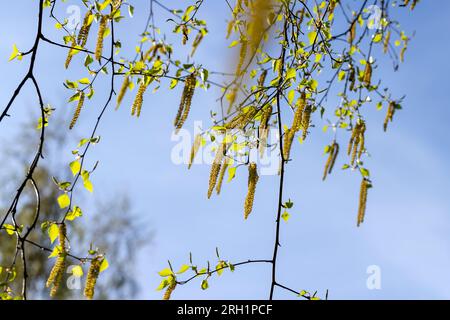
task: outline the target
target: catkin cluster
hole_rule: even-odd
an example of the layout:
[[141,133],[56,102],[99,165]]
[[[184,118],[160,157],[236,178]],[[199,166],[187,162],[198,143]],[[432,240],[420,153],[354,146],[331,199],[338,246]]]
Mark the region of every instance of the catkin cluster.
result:
[[108,17],[104,15],[100,18],[98,33],[96,46],[95,51],[95,59],[99,61],[101,60],[103,49],[103,42],[108,20]]
[[330,175],[332,171],[337,157],[339,152],[339,145],[336,141],[332,141],[334,142],[329,146],[328,155],[328,156],[324,170],[323,179],[324,181],[329,173]]
[[199,134],[197,134],[194,139],[194,141],[193,145],[191,149],[190,157],[188,165],[188,169],[190,169],[193,163],[195,157],[197,153],[201,146],[202,142],[202,136]]
[[257,108],[253,107],[255,106],[250,106],[250,107],[243,109],[234,117],[228,122],[224,124],[224,127],[229,130],[236,129],[236,128],[241,129],[242,129],[255,117],[258,112]]
[[244,219],[247,219],[253,208],[254,199],[256,187],[259,177],[257,171],[257,167],[256,163],[253,162],[249,164],[248,169],[249,173],[248,180],[248,189],[244,205]]
[[384,122],[383,127],[384,131],[386,131],[388,126],[388,123],[393,121],[393,117],[395,112],[395,109],[396,105],[394,101],[390,102],[388,108]]
[[352,156],[351,157],[351,165],[354,165],[356,159],[361,157],[361,156],[365,149],[365,138],[364,136],[366,128],[365,123],[362,119],[358,120],[354,128],[353,129],[351,137],[348,146],[347,154]]
[[368,190],[371,186],[371,183],[366,179],[364,177],[361,183],[360,190],[359,204],[357,220],[357,226],[364,222],[365,213],[366,209],[367,196]]
[[143,97],[148,85],[145,80],[145,78],[142,78],[136,95],[132,106],[131,114],[132,116],[136,115],[136,117],[139,117],[140,115],[143,102]]
[[174,125],[177,132],[181,129],[187,118],[191,107],[192,99],[194,94],[196,83],[196,74],[195,72],[186,77],[185,84],[182,95],[178,111],[176,117],[174,121]]
[[91,261],[91,263],[90,268],[89,268],[85,285],[84,294],[85,297],[90,300],[93,299],[95,291],[95,287],[100,271],[101,264],[103,261],[104,257],[103,256],[99,256],[95,258]]
[[46,283],[46,287],[52,287],[50,292],[50,296],[54,297],[57,293],[59,288],[65,271],[66,265],[66,257],[67,253],[66,244],[67,232],[65,224],[61,224],[59,227],[59,234],[58,234],[60,249],[61,249],[59,253],[55,263],[50,273]]
[[175,277],[171,276],[170,275],[169,284],[164,294],[163,299],[164,300],[170,300],[171,295],[175,289],[177,284]]
[[78,119],[84,104],[85,97],[85,93],[82,91],[81,90],[78,102],[74,113],[70,124],[69,129],[72,129],[76,123]]
[[289,158],[293,140],[295,135],[298,131],[302,130],[302,137],[303,141],[306,138],[310,122],[312,107],[307,104],[306,96],[305,92],[302,92],[300,97],[296,103],[296,107],[292,124],[290,128],[285,131],[283,142],[283,159],[288,160]]
[[210,198],[215,187],[217,182],[217,179],[219,175],[222,164],[222,162],[226,154],[227,148],[227,144],[225,140],[220,144],[220,145],[216,153],[216,155],[212,165],[209,180],[208,192],[207,195],[208,199]]

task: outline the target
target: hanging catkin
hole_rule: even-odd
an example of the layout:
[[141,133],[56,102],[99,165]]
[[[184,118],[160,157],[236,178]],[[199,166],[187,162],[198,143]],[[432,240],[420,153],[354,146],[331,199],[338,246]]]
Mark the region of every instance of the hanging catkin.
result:
[[89,300],[93,299],[95,291],[95,286],[100,272],[101,262],[102,264],[104,258],[101,256],[94,258],[91,262],[90,268],[89,268],[86,281],[84,292],[84,296]]
[[334,141],[330,147],[328,154],[328,156],[325,167],[323,176],[323,180],[325,180],[328,174],[331,174],[332,171],[337,157],[339,152],[339,145]]
[[71,48],[68,53],[65,63],[65,68],[67,69],[69,66],[71,62],[72,58],[73,57],[76,44],[75,38],[72,38]]
[[353,42],[356,36],[356,22],[353,22],[352,26],[350,28],[348,36],[348,42],[349,44],[353,44]]
[[101,60],[103,49],[103,43],[104,35],[106,30],[108,18],[106,18],[108,17],[103,15],[100,19],[96,46],[95,51],[95,59],[99,61]]
[[193,145],[191,149],[190,157],[188,165],[188,169],[190,169],[194,161],[196,155],[201,146],[202,142],[202,136],[199,134],[197,134],[194,139],[194,141]]
[[267,144],[267,140],[269,131],[269,123],[272,113],[273,109],[271,105],[270,104],[265,107],[264,107],[262,111],[260,124],[259,129],[259,141],[258,146],[261,157],[263,155]]
[[170,282],[164,294],[163,299],[164,300],[170,300],[171,296],[171,295],[175,289],[177,284],[176,280],[172,275],[169,280]]
[[351,66],[348,74],[349,90],[352,91],[354,90],[355,86],[356,77],[355,74],[355,68],[352,66]]
[[365,215],[367,198],[368,188],[372,187],[370,183],[367,179],[363,178],[361,184],[360,189],[359,204],[357,220],[357,226],[359,227],[362,222],[363,224]]
[[143,102],[143,96],[148,86],[145,80],[145,78],[142,78],[140,84],[134,102],[133,102],[131,114],[132,116],[136,115],[136,117],[139,117],[140,115]]
[[296,132],[300,130],[302,126],[303,114],[306,104],[306,93],[302,92],[300,97],[297,101],[292,125],[292,129]]
[[92,16],[92,12],[90,11],[88,11],[85,16],[83,20],[83,23],[78,34],[77,41],[79,46],[84,47],[85,47],[88,37],[92,22],[90,18]]
[[354,165],[355,161],[357,157],[360,158],[365,148],[365,137],[364,137],[366,126],[365,128],[365,124],[363,120],[359,119],[353,129],[351,137],[349,143],[347,151],[348,155],[351,155],[351,165]]
[[208,190],[207,197],[210,198],[215,187],[220,170],[223,158],[224,158],[226,150],[226,144],[225,139],[220,145],[216,153],[216,155],[212,165],[210,174]]
[[367,60],[363,76],[363,82],[366,87],[369,87],[371,84],[372,70],[372,66],[370,62],[368,61]]
[[223,166],[222,164],[218,179],[216,186],[216,192],[218,196],[220,194],[222,185],[226,170],[227,170],[229,163],[229,161],[225,160]]
[[117,99],[116,110],[119,108],[122,101],[126,93],[130,82],[130,78],[129,76],[125,76],[122,85],[118,94]]
[[242,68],[244,64],[247,54],[248,43],[246,40],[242,40],[241,43],[241,47],[240,47],[238,63],[236,67],[236,75],[237,77],[241,75],[242,75],[243,71]]
[[259,177],[257,171],[257,167],[256,163],[253,162],[249,164],[248,169],[249,173],[248,180],[248,189],[244,205],[244,219],[247,219],[253,208],[253,204],[254,200],[256,185],[258,181]]
[[309,130],[311,116],[312,110],[312,106],[308,104],[304,107],[304,109],[302,115],[301,124],[302,122],[301,128],[302,126],[302,140],[305,140],[308,133],[308,128]]
[[78,119],[81,112],[82,108],[84,104],[85,96],[84,92],[81,91],[80,94],[78,102],[74,113],[70,124],[69,129],[72,129],[76,123]]
[[383,45],[383,49],[384,53],[387,53],[388,52],[389,44],[391,33],[390,31],[387,31],[384,41]]
[[46,287],[52,286],[50,293],[50,296],[54,297],[57,293],[61,283],[65,269],[66,263],[66,246],[67,230],[65,224],[61,224],[59,227],[58,237],[59,239],[60,251],[57,258],[56,262],[51,271],[46,283]]
[[196,75],[197,74],[193,73],[186,77],[185,84],[182,95],[178,111],[176,117],[174,121],[174,125],[176,129],[176,132],[181,129],[185,122],[189,114],[190,109],[195,89],[196,83]]
[[393,117],[395,112],[395,102],[390,102],[388,108],[384,122],[383,127],[384,131],[386,131],[388,126],[388,123],[393,121]]
[[286,130],[285,134],[284,132],[283,143],[283,160],[285,161],[289,160],[291,148],[292,148],[292,143],[295,136],[295,131],[294,131],[290,128]]

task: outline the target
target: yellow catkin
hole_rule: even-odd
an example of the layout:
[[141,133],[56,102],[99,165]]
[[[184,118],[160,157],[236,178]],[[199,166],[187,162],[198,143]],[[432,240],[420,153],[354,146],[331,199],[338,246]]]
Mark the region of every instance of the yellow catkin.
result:
[[95,59],[99,61],[101,60],[103,49],[103,44],[104,34],[106,30],[107,24],[108,19],[107,16],[102,16],[100,19],[96,46],[95,51]]
[[413,0],[413,3],[412,1],[410,9],[413,10],[414,10],[419,0]]
[[262,87],[262,85],[263,87],[267,76],[268,71],[267,70],[263,70],[260,75],[258,79],[258,86]]
[[90,300],[93,299],[95,292],[95,287],[100,271],[100,267],[102,262],[104,258],[102,257],[95,257],[91,262],[90,268],[89,268],[85,285],[84,294],[85,297]]
[[194,55],[199,45],[203,39],[204,36],[202,32],[200,31],[199,31],[196,36],[193,42],[192,46],[191,57]]
[[76,43],[75,38],[72,39],[71,48],[68,53],[65,63],[65,68],[67,69],[69,66],[72,60],[72,58],[74,54],[74,49],[73,49],[76,45]]
[[358,120],[358,121],[354,128],[353,129],[351,137],[349,143],[347,151],[347,155],[351,155],[351,163],[353,166],[357,157],[360,158],[365,149],[365,140],[364,136],[366,127],[365,128],[365,124],[362,120]]
[[387,53],[388,51],[389,45],[391,34],[391,32],[389,31],[387,31],[384,41],[383,45],[383,49],[384,53]]
[[143,102],[143,97],[145,92],[147,88],[147,85],[144,78],[142,80],[139,86],[138,91],[135,98],[132,106],[132,110],[131,114],[132,116],[136,115],[138,118],[140,115]]
[[84,47],[85,47],[88,37],[91,26],[91,22],[89,21],[92,14],[92,12],[90,11],[88,11],[85,16],[83,20],[83,23],[78,34],[77,41],[79,46]]
[[194,141],[193,145],[191,149],[190,158],[188,165],[188,169],[190,169],[194,161],[196,155],[201,146],[202,142],[202,136],[199,134],[197,134],[194,139]]
[[51,271],[48,279],[46,283],[46,287],[48,287],[52,286],[50,293],[50,296],[54,297],[57,293],[61,283],[64,273],[66,265],[66,254],[65,252],[61,252],[58,256],[58,257]]
[[117,99],[116,110],[119,108],[122,101],[126,93],[130,83],[130,78],[129,76],[125,76],[122,85],[118,94]]
[[61,250],[62,252],[66,252],[66,246],[67,232],[67,228],[65,224],[63,222],[59,227],[59,234],[58,234],[60,246],[61,246]]
[[269,123],[272,113],[273,109],[271,105],[267,105],[262,111],[261,118],[261,120],[259,128],[259,141],[258,146],[261,157],[263,155],[266,147],[269,130]]
[[266,32],[267,26],[267,18],[270,13],[272,5],[272,0],[254,0],[250,8],[249,12],[250,16],[248,18],[248,27],[249,43],[251,50],[251,56],[255,53],[258,48],[260,43],[264,36]]
[[230,113],[235,102],[237,97],[238,91],[238,87],[237,85],[233,87],[230,92],[227,96],[228,102],[229,100],[229,105],[227,111],[227,113]]
[[210,174],[208,190],[207,197],[210,198],[214,189],[216,185],[217,180],[221,167],[222,161],[225,155],[226,149],[226,143],[222,142],[219,147],[216,153],[216,155],[212,165]]
[[349,90],[352,91],[354,90],[355,86],[356,77],[355,74],[355,69],[352,65],[349,71],[348,79],[349,85]]
[[324,171],[323,178],[321,179],[325,180],[328,174],[331,174],[332,171],[338,154],[339,152],[339,146],[336,142],[332,142],[334,143],[330,146],[330,148]]
[[293,140],[295,136],[295,132],[291,129],[287,129],[284,135],[283,140],[283,160],[285,161],[289,160],[290,154],[291,149]]
[[182,95],[181,100],[177,114],[174,123],[176,131],[180,130],[184,124],[189,114],[193,96],[195,91],[196,81],[196,75],[197,74],[193,73],[186,77],[185,84]]
[[248,45],[247,47],[248,42],[246,40],[242,40],[241,43],[241,47],[240,47],[238,63],[237,64],[235,74],[236,72],[236,76],[238,76],[242,75],[243,71],[242,68],[244,64],[247,55],[247,51]]
[[249,164],[248,169],[249,173],[248,182],[248,189],[247,194],[244,205],[244,219],[247,219],[251,212],[253,208],[254,199],[256,187],[259,177],[257,171],[257,167],[256,163],[253,162]]
[[167,288],[164,294],[163,299],[164,300],[170,300],[171,296],[171,295],[175,289],[177,284],[176,280],[172,278],[170,281],[170,283]]
[[386,131],[388,126],[388,123],[393,121],[393,117],[395,112],[395,102],[390,102],[388,108],[384,122],[383,127],[384,131]]
[[371,85],[372,70],[372,66],[370,62],[368,61],[367,61],[364,72],[363,77],[363,81],[364,85],[368,87],[369,86]]
[[85,96],[84,92],[81,92],[80,95],[76,108],[74,113],[70,124],[69,129],[72,129],[76,123],[78,119],[81,112],[82,108],[84,104]]
[[356,22],[354,22],[350,28],[348,36],[348,42],[349,44],[353,44],[354,39],[355,41],[356,33]]
[[312,106],[310,105],[306,105],[304,108],[302,116],[301,126],[302,128],[302,140],[305,140],[308,133],[308,131],[310,124],[311,114],[312,110]]
[[303,113],[306,106],[306,93],[302,92],[300,97],[297,101],[292,125],[292,129],[296,132],[298,132],[301,128],[302,127]]
[[360,190],[359,203],[357,221],[357,226],[359,227],[361,223],[365,222],[364,221],[366,209],[367,197],[368,189],[371,186],[369,181],[364,178],[363,179],[361,183]]
[[227,170],[229,164],[228,161],[225,161],[221,168],[218,179],[216,186],[216,192],[218,195],[220,194],[222,185],[226,170]]

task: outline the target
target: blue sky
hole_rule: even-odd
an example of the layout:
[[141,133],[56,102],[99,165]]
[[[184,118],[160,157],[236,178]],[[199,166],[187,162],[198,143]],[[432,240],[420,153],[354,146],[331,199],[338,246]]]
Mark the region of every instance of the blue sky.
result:
[[[395,121],[386,134],[381,131],[384,112],[376,112],[374,107],[366,113],[371,116],[367,142],[372,157],[366,161],[373,177],[374,188],[369,191],[366,221],[359,229],[355,226],[360,179],[358,174],[337,170],[324,184],[321,179],[324,162],[323,148],[332,138],[321,130],[322,124],[317,115],[312,119],[316,125],[311,134],[311,139],[302,145],[296,144],[292,155],[295,160],[287,164],[286,198],[291,198],[295,204],[288,223],[283,222],[278,272],[280,282],[298,290],[318,291],[320,297],[328,288],[331,299],[450,299],[450,263],[450,200],[449,147],[447,128],[450,112],[448,104],[450,46],[448,41],[450,2],[438,1],[422,1],[411,15],[408,10],[398,16],[405,31],[416,34],[408,49],[405,62],[396,73],[387,60],[380,65],[378,73],[396,96],[407,95],[401,112],[396,113]],[[249,221],[243,221],[243,203],[246,191],[247,172],[241,168],[233,182],[225,185],[220,196],[206,200],[209,166],[199,164],[188,171],[186,167],[173,165],[170,156],[175,143],[171,141],[172,121],[178,107],[180,92],[180,88],[166,95],[162,89],[157,94],[146,94],[142,116],[137,120],[129,115],[130,100],[126,100],[119,112],[108,111],[98,131],[103,140],[91,150],[89,157],[91,164],[100,159],[100,165],[92,179],[96,187],[94,196],[102,199],[124,191],[130,194],[136,211],[156,234],[153,244],[141,252],[136,274],[142,287],[139,297],[145,299],[159,299],[163,293],[154,291],[160,280],[157,271],[166,267],[168,258],[176,268],[188,262],[189,252],[193,253],[195,263],[201,266],[208,260],[215,263],[215,248],[219,246],[222,257],[234,262],[249,259],[270,259],[272,255],[277,201],[277,176],[262,176],[258,184],[254,210]],[[0,31],[0,67],[2,71],[0,102],[3,106],[27,68],[27,62],[7,62],[13,43],[23,50],[31,45],[34,35],[36,0],[23,0],[10,3],[9,8],[0,12],[0,19],[5,26]],[[210,280],[210,288],[206,291],[200,290],[200,280],[176,289],[173,297],[177,299],[264,299],[268,297],[270,282],[270,265],[249,265]],[[46,101],[63,113],[65,108],[74,108],[64,103],[68,95],[61,83],[67,78],[76,79],[86,76],[80,69],[81,58],[77,56],[68,72],[63,67],[67,51],[43,45],[39,52],[36,74],[42,86]],[[196,58],[212,70],[227,71],[230,54],[223,36],[228,13],[223,2],[207,1],[199,15],[208,21],[210,34],[199,49]],[[36,109],[34,92],[27,87],[11,111],[12,117],[3,121],[0,130],[0,143],[5,143],[10,135],[19,130],[24,116]],[[128,18],[118,25],[118,36],[129,50],[123,54],[132,52],[144,25],[147,10],[137,8],[134,19]],[[192,130],[193,120],[202,120],[208,125],[209,110],[217,108],[216,99],[220,92],[213,88],[208,92],[197,92],[186,127]],[[106,82],[96,88],[98,97],[87,105],[80,118],[77,139],[90,130],[105,98],[102,88],[106,88]],[[367,268],[372,265],[380,266],[381,274],[381,290],[369,290],[366,285]],[[53,39],[59,39],[52,22],[46,20],[45,33]],[[73,146],[61,151],[62,162],[69,162]],[[277,289],[275,298],[295,298],[290,294]],[[187,1],[173,1],[173,7],[183,7]],[[161,28],[170,32],[170,27],[161,19]],[[337,160],[339,166],[345,162],[343,157]],[[90,219],[87,212],[82,219]],[[180,40],[171,36],[172,42]]]

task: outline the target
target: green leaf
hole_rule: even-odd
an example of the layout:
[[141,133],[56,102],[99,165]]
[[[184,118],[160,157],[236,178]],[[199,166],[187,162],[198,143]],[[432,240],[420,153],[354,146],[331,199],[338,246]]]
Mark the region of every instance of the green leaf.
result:
[[290,217],[290,214],[286,211],[285,210],[281,216],[282,218],[286,223],[289,219]]
[[68,194],[64,193],[65,194],[61,194],[57,199],[57,203],[58,202],[60,208],[63,209],[69,206],[70,204],[70,196],[69,198]]
[[74,206],[73,210],[70,211],[66,216],[66,220],[72,221],[77,218],[82,216],[82,210],[78,206]]
[[109,263],[107,259],[105,258],[104,258],[101,263],[99,271],[100,273],[106,270],[107,268],[108,270],[109,264]]
[[161,276],[164,277],[166,277],[172,275],[173,275],[173,273],[171,269],[167,268],[164,269],[157,273]]
[[190,267],[189,265],[185,264],[183,265],[182,265],[177,273],[177,274],[181,274],[187,271]]
[[308,33],[308,37],[310,45],[313,45],[316,40],[317,36],[317,32],[315,31],[311,31],[313,32]]
[[209,288],[209,285],[207,280],[206,279],[202,281],[201,286],[202,290],[205,290]]
[[295,68],[291,68],[287,70],[286,75],[286,80],[288,80],[296,77],[296,70]]
[[83,270],[81,266],[74,266],[72,269],[72,274],[76,277],[82,277],[83,275]]
[[158,291],[160,291],[169,285],[169,283],[170,283],[168,279],[163,279],[160,283],[158,287],[155,289]]
[[236,171],[236,167],[229,167],[228,170],[228,178],[227,182],[229,182],[235,177]]
[[77,81],[81,84],[86,84],[84,85],[90,84],[90,80],[89,79],[85,77],[86,78],[83,78]]
[[15,43],[13,46],[13,50],[9,58],[9,61],[11,61],[17,58],[19,60],[23,59],[22,58],[22,56]]
[[81,166],[80,162],[77,160],[73,160],[75,161],[72,161],[69,165],[73,176],[75,176],[80,172]]
[[59,234],[59,228],[57,224],[53,223],[48,229],[48,233],[51,243],[53,243],[55,241]]
[[15,231],[15,227],[12,225],[8,224],[4,224],[3,227],[7,233],[9,235],[13,235]]

